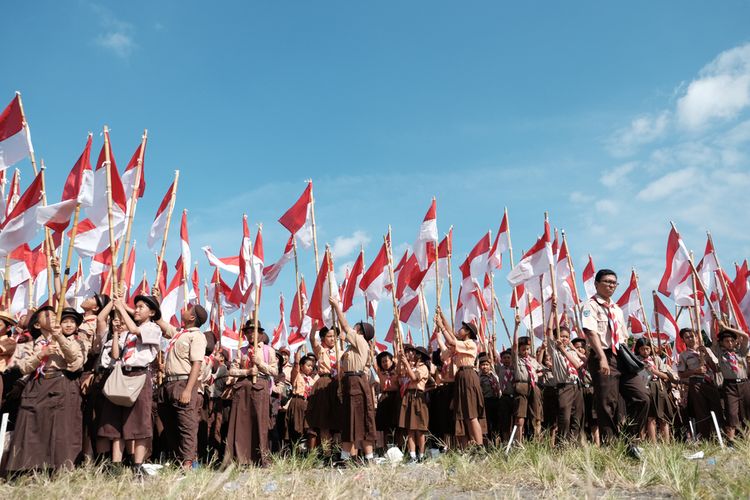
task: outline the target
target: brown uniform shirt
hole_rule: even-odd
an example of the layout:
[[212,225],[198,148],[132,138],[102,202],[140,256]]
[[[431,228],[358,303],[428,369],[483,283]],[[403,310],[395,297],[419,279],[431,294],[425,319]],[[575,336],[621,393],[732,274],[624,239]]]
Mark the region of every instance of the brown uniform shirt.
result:
[[335,347],[329,349],[320,344],[315,344],[315,355],[317,359],[317,368],[318,374],[324,375],[326,374],[331,375],[337,367]]
[[[73,335],[69,337],[64,337],[58,342],[51,342],[50,345],[57,344],[59,352],[48,355],[44,365],[44,371],[57,370],[79,371],[83,367],[85,356],[80,343]],[[33,372],[41,365],[42,361],[40,358],[43,346],[49,341],[43,336],[39,336],[34,342],[32,355],[17,360],[17,365],[23,374],[28,374]]]
[[420,362],[417,366],[413,368],[413,370],[417,376],[417,380],[410,379],[407,389],[410,390],[416,389],[417,390],[424,391],[426,386],[427,381],[429,377],[429,371],[428,367],[424,364]]
[[341,365],[344,372],[349,372],[364,371],[366,367],[369,355],[369,345],[364,336],[351,329],[346,332],[346,339],[349,344],[341,359]]
[[453,362],[455,366],[459,368],[469,366],[474,366],[475,358],[476,360],[478,350],[476,342],[470,339],[465,340],[456,340],[455,345],[450,348],[453,354]]
[[191,366],[193,362],[202,362],[204,358],[207,342],[203,333],[197,328],[191,327],[191,328],[179,330],[172,336],[167,351],[165,362],[165,373],[167,376],[182,375],[189,375],[191,370]]
[[[582,328],[598,334],[603,349],[606,350],[612,346],[612,326],[609,321],[608,308],[604,299],[597,294],[584,303],[582,310]],[[619,343],[625,343],[629,335],[623,313],[620,307],[611,301],[615,321],[617,328]]]
[[[748,375],[748,369],[747,360],[748,348],[743,348],[737,349],[732,353],[726,351],[717,343],[712,344],[712,349],[717,356],[719,361],[719,367],[723,376],[724,380],[728,380],[747,379]],[[736,372],[732,367],[731,359],[736,360]]]

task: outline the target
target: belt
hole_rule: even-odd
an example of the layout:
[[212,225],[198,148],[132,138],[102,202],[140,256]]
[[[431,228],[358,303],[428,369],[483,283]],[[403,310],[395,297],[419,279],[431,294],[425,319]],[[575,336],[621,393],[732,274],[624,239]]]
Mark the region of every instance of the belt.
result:
[[306,397],[301,395],[294,394],[290,397],[293,398],[301,399],[305,400],[307,399]]
[[419,389],[407,389],[406,393],[411,393],[415,394],[424,393],[424,391]]
[[567,386],[571,386],[578,385],[578,383],[576,382],[563,382],[565,383],[560,383],[556,385],[556,388],[559,389],[563,388]]
[[122,366],[122,370],[125,372],[136,373],[143,372],[148,370],[148,367],[144,367],[126,366]]
[[176,381],[185,380],[189,379],[189,375],[170,375],[165,377],[165,382],[168,382],[167,383]]
[[458,367],[459,370],[474,369],[474,366],[470,365],[466,365],[468,366],[462,366]]
[[746,378],[730,379],[726,379],[725,377],[724,381],[725,383],[734,384],[738,384],[742,383],[747,382],[748,379]]
[[701,376],[692,376],[688,378],[690,384],[691,383],[702,383],[706,382],[705,378]]
[[41,373],[41,378],[46,379],[53,379],[64,375],[64,372],[61,370],[56,370],[52,371],[45,371],[42,375]]
[[330,378],[333,376],[329,373],[325,373],[323,374],[322,374],[317,375],[321,378]]
[[346,376],[358,376],[363,375],[366,373],[363,371],[347,371],[343,373]]

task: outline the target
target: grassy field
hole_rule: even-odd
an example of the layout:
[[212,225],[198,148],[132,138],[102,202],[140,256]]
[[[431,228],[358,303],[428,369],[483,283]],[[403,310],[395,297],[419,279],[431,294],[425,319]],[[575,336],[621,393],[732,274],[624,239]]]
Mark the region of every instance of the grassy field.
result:
[[[750,498],[750,442],[741,439],[733,450],[723,450],[712,444],[694,445],[644,446],[644,460],[640,462],[627,457],[623,444],[600,450],[590,446],[553,449],[541,444],[513,450],[508,458],[499,449],[482,456],[467,456],[452,452],[420,465],[383,465],[342,469],[323,468],[317,458],[277,458],[269,469],[230,469],[222,471],[203,468],[184,475],[174,468],[165,467],[157,476],[148,477],[140,485],[128,471],[114,476],[94,467],[85,467],[51,478],[39,475],[0,484],[0,498],[24,499],[153,498],[197,499],[210,498],[475,498],[497,497],[508,498]],[[706,457],[697,461],[684,458],[700,450]]]

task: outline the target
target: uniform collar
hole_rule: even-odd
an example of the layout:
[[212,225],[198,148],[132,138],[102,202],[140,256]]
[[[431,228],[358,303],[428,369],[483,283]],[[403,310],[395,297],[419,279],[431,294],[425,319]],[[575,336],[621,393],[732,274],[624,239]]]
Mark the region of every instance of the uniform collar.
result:
[[597,293],[592,297],[601,305],[606,306],[614,302],[611,299],[608,301],[602,297]]

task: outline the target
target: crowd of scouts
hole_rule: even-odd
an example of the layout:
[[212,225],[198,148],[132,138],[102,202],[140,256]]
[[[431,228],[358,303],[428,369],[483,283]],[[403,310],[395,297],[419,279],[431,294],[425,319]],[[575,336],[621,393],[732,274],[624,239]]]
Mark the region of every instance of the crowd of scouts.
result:
[[[583,304],[581,316],[583,335],[572,339],[569,327],[550,320],[542,342],[519,334],[520,318],[516,318],[511,348],[498,353],[481,348],[474,323],[464,323],[455,331],[438,307],[435,314],[437,346],[433,351],[396,341],[395,352],[373,352],[375,329],[365,321],[350,326],[337,300],[330,299],[337,326],[311,332],[309,346],[298,349],[292,358],[288,349],[273,350],[260,323],[251,318],[241,327],[248,344],[232,354],[216,343],[213,332],[201,330],[208,320],[205,308],[194,304],[182,311],[179,329],[162,319],[158,296],[136,295],[131,308],[120,296],[95,295],[82,303],[83,312],[65,307],[58,322],[55,308],[45,306],[19,318],[0,311],[0,370],[2,374],[2,413],[9,413],[10,439],[0,467],[5,475],[70,468],[87,460],[129,465],[141,476],[143,463],[174,459],[187,470],[201,463],[268,466],[273,453],[319,453],[335,465],[366,464],[395,445],[406,452],[405,460],[416,463],[425,459],[425,449],[483,450],[485,446],[545,438],[556,446],[586,441],[604,445],[624,431],[636,453],[641,440],[713,439],[717,428],[731,445],[737,431],[750,420],[750,384],[747,379],[748,335],[719,321],[711,339],[685,327],[679,334],[686,346],[676,365],[645,338],[630,343],[623,313],[611,298],[618,283],[614,271],[600,270],[595,279],[597,293]],[[125,377],[147,377],[132,407],[116,404],[103,394],[103,387],[117,364]]]

